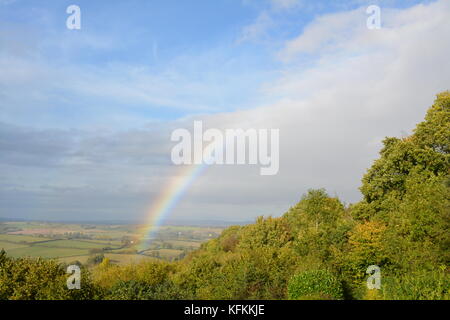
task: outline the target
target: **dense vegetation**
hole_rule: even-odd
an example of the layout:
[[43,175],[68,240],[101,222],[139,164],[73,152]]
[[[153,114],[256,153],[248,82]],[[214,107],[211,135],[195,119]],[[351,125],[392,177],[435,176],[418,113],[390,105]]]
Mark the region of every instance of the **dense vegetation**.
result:
[[[228,227],[218,238],[209,241],[180,261],[172,262],[146,262],[121,266],[111,264],[106,258],[92,270],[83,269],[82,290],[66,290],[65,267],[50,260],[20,258],[10,259],[4,252],[0,254],[0,299],[289,299],[449,299],[450,209],[449,149],[450,145],[450,91],[439,94],[434,104],[428,111],[424,121],[418,125],[411,136],[404,138],[385,138],[380,155],[362,179],[363,201],[346,207],[338,198],[331,197],[323,190],[311,190],[303,196],[300,202],[279,218],[258,218],[254,225]],[[366,289],[367,269],[371,264],[381,267],[381,289]]]

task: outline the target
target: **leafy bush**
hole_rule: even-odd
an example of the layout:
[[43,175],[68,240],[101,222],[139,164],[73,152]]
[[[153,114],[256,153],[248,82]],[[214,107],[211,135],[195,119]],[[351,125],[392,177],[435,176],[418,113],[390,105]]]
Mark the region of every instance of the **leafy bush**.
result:
[[450,276],[443,270],[428,271],[430,272],[423,271],[401,276],[394,276],[388,277],[382,280],[382,291],[384,299],[393,300],[450,300],[450,294],[449,290],[450,286]]
[[326,300],[335,299],[343,299],[343,290],[340,282],[331,272],[324,270],[312,270],[310,271],[305,271],[296,275],[289,281],[288,288],[288,293],[289,299],[296,300],[313,300],[328,299]]
[[102,253],[98,254],[96,254],[89,257],[87,261],[87,264],[90,265],[96,265],[101,263],[104,259],[104,254]]
[[15,259],[7,257],[4,251],[0,251],[0,300],[8,299],[13,300],[74,300],[99,298],[100,291],[91,283],[89,271],[82,267],[81,290],[69,290],[67,287],[67,281],[68,275],[64,266],[53,260],[22,258]]
[[150,298],[150,293],[149,295],[150,287],[146,283],[139,281],[132,280],[130,281],[123,281],[121,280],[116,283],[109,292],[108,299],[119,300],[145,300]]
[[180,289],[175,286],[172,282],[168,281],[155,285],[151,285],[143,281],[135,280],[124,281],[120,280],[109,290],[106,296],[106,299],[113,300],[159,300],[182,299],[185,297]]

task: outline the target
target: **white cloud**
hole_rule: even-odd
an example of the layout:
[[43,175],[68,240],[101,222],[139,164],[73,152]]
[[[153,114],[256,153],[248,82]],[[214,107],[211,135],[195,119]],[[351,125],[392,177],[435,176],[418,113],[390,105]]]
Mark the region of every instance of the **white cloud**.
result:
[[[296,202],[307,189],[323,187],[347,201],[357,201],[360,196],[358,190],[361,177],[378,153],[381,139],[385,136],[398,136],[410,131],[421,120],[437,93],[450,88],[450,44],[447,40],[450,33],[450,2],[443,0],[428,4],[401,10],[383,10],[383,28],[379,30],[367,30],[363,9],[318,17],[302,34],[288,42],[280,55],[285,58],[286,63],[278,80],[268,82],[260,94],[269,101],[278,100],[251,110],[224,113],[200,117],[206,128],[280,128],[280,170],[278,176],[260,177],[258,166],[212,166],[194,183],[171,215],[175,218],[187,218],[246,219],[261,214],[280,214]],[[155,136],[141,130],[125,133],[90,136],[77,145],[79,152],[69,158],[77,156],[77,166],[69,161],[63,171],[55,170],[48,184],[58,187],[68,185],[76,188],[63,194],[50,188],[46,189],[47,201],[62,212],[78,210],[79,214],[100,212],[103,216],[132,212],[139,215],[178,169],[158,163],[168,147],[170,127],[192,128],[193,118],[170,123],[156,131],[161,133]],[[20,176],[17,168],[11,167],[10,155],[4,161],[0,179],[9,191],[3,194],[22,206],[17,212],[32,211],[33,207],[23,208],[27,202],[18,196],[14,198],[11,189],[14,184],[25,184],[29,175],[35,181],[48,179],[46,171],[20,168]],[[43,148],[28,146],[38,156],[47,149],[66,154],[65,148],[59,148],[59,141],[35,139]],[[27,193],[31,204],[35,201],[37,187]],[[7,200],[0,200],[4,207]]]
[[270,0],[274,8],[279,9],[290,9],[297,6],[301,5],[302,1],[303,0]]
[[303,33],[295,39],[289,41],[284,49],[280,54],[284,60],[288,60],[300,53],[310,53],[308,54],[323,53],[323,49],[328,49],[337,47],[342,48],[354,39],[355,32],[359,32],[365,25],[365,10],[362,8],[348,12],[343,12],[331,14],[319,17],[306,27]]
[[263,11],[256,19],[252,24],[243,27],[241,34],[236,43],[241,43],[249,41],[256,41],[260,40],[266,36],[269,28],[274,25],[273,20],[267,12]]
[[[442,40],[450,35],[450,2],[443,1],[402,10],[385,10],[384,15],[384,30],[367,30],[362,9],[317,18],[297,39],[295,50],[290,51],[290,57],[280,80],[266,85],[265,93],[268,98],[279,97],[279,102],[252,110],[211,116],[203,119],[208,127],[280,128],[280,173],[273,177],[260,177],[255,167],[214,167],[203,177],[198,180],[188,199],[200,203],[208,199],[222,198],[224,203],[234,203],[242,200],[243,204],[238,212],[227,212],[218,206],[213,214],[226,214],[238,216],[243,212],[280,214],[297,200],[308,188],[326,187],[331,194],[336,194],[348,201],[357,201],[360,196],[358,190],[362,176],[378,153],[381,139],[386,136],[400,136],[414,128],[415,124],[421,121],[438,92],[449,89],[450,79],[450,43]],[[315,53],[317,59],[305,66],[303,60],[306,51]],[[285,48],[294,48],[290,41]]]

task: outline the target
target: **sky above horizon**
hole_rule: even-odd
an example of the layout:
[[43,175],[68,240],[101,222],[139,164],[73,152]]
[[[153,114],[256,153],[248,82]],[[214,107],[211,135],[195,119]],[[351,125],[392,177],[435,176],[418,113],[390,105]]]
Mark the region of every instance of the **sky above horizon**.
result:
[[[450,1],[382,0],[294,0],[100,1],[0,0],[0,217],[52,220],[109,220],[142,219],[166,185],[180,170],[170,162],[170,133],[177,128],[192,128],[193,120],[201,120],[209,128],[280,128],[280,170],[276,176],[260,176],[258,165],[212,166],[197,178],[170,213],[169,219],[248,220],[260,215],[280,215],[297,202],[309,188],[324,188],[347,203],[358,201],[362,197],[358,190],[363,173],[377,157],[384,136],[406,136],[421,121],[438,92],[450,89]],[[74,3],[81,8],[81,30],[66,29],[66,8]],[[378,5],[381,9],[381,30],[371,30],[366,27],[368,5]]]

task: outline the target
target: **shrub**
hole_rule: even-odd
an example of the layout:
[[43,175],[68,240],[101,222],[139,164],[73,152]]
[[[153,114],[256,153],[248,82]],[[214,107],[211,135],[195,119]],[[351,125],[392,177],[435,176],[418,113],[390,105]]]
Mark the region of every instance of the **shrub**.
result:
[[386,278],[382,280],[382,287],[381,287],[384,298],[390,300],[450,300],[450,294],[449,290],[450,286],[450,277],[446,271],[441,269],[441,270],[415,272],[407,275],[386,277]]
[[68,275],[63,265],[53,260],[26,258],[10,258],[2,251],[0,254],[0,300],[8,299],[13,300],[60,300],[64,299],[73,300],[98,298],[100,293],[90,280],[90,275],[87,269],[82,268],[81,290],[69,290],[67,287],[67,281]]
[[151,285],[143,281],[134,280],[126,281],[120,280],[111,288],[106,296],[106,299],[113,300],[161,300],[180,299],[184,298],[182,290],[169,281],[165,281],[162,283],[155,285]]
[[313,300],[328,299],[326,300],[335,299],[343,299],[343,290],[340,282],[331,272],[324,270],[312,270],[310,271],[305,271],[298,274],[291,278],[288,285],[288,293],[289,299],[296,300]]
[[138,300],[149,299],[149,295],[150,287],[144,283],[139,281],[132,280],[130,281],[118,281],[113,287],[110,291],[108,298],[115,300]]
[[96,265],[101,263],[104,259],[104,255],[102,252],[101,254],[97,254],[89,257],[87,261],[87,264],[90,265]]

